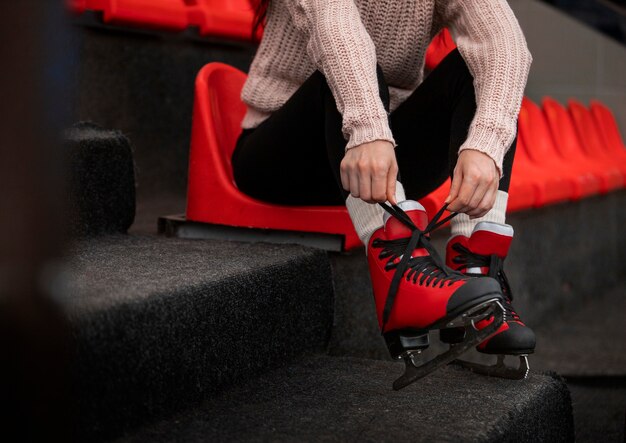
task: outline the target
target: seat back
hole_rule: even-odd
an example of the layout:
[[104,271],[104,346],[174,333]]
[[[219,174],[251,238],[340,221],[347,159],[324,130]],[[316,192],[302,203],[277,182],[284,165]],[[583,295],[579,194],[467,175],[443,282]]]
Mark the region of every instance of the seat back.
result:
[[210,69],[205,72],[206,87],[210,118],[208,129],[214,133],[217,147],[220,151],[220,156],[224,161],[224,167],[228,175],[232,179],[232,169],[231,158],[237,139],[241,132],[241,122],[246,111],[246,107],[240,98],[241,91],[246,78],[246,74],[231,66],[216,63],[210,65]]
[[613,114],[609,108],[599,101],[593,99],[590,104],[591,113],[597,126],[604,143],[613,151],[624,152],[626,147],[625,146],[615,119]]
[[569,112],[572,117],[576,130],[583,147],[588,155],[604,157],[608,154],[607,150],[601,138],[597,127],[588,109],[583,104],[576,100],[570,99],[568,103]]
[[570,159],[579,158],[584,155],[579,138],[571,117],[564,106],[552,98],[546,97],[542,102],[544,113],[549,128],[555,142],[555,147],[562,157]]
[[[196,27],[202,36],[222,37],[243,40],[251,40],[251,27],[254,15],[254,7],[253,0],[66,0],[68,8],[77,14],[81,14],[88,10],[101,12],[103,21],[107,23],[128,26],[176,31],[181,31],[189,27]],[[255,40],[261,39],[262,31],[262,26],[256,36]]]
[[530,99],[524,96],[519,116],[520,138],[523,138],[524,149],[530,160],[537,164],[543,164],[550,159],[556,156],[557,152],[554,146],[554,141],[544,115],[540,107]]

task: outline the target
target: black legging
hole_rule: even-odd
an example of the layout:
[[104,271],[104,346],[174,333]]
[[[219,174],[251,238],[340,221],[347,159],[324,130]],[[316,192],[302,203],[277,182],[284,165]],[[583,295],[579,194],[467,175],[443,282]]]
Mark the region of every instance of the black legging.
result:
[[[348,193],[341,188],[340,165],[347,143],[342,134],[342,119],[324,75],[316,70],[296,91],[281,108],[255,128],[244,130],[238,139],[232,160],[235,181],[241,191],[260,200],[287,205],[343,205]],[[458,149],[465,140],[476,109],[473,79],[458,50],[453,50],[419,86],[390,116],[390,126],[397,144],[395,151],[402,183],[408,198],[417,200],[439,187],[453,171],[458,157]],[[498,189],[508,191],[516,143],[516,138],[503,161],[503,176]],[[389,112],[389,92],[380,67],[377,67],[380,95],[385,107]]]

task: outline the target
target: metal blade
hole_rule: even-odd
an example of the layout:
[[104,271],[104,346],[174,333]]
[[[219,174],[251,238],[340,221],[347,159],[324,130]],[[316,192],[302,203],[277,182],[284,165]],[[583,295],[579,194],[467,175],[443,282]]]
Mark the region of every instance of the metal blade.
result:
[[520,363],[517,369],[505,365],[504,360],[504,355],[499,355],[497,363],[493,365],[484,365],[477,363],[460,360],[457,360],[451,363],[470,370],[478,374],[514,380],[519,380],[527,378],[529,371],[528,355],[519,355]]
[[475,328],[475,318],[465,318],[466,332],[464,340],[461,343],[451,346],[449,350],[441,354],[422,365],[417,366],[411,353],[404,356],[405,366],[405,373],[393,382],[393,389],[398,390],[403,388],[423,377],[427,375],[431,372],[451,362],[464,353],[486,339],[491,335],[495,333],[504,321],[504,310],[498,301],[490,301],[485,304],[491,304],[493,309],[494,321],[489,325],[480,331]]

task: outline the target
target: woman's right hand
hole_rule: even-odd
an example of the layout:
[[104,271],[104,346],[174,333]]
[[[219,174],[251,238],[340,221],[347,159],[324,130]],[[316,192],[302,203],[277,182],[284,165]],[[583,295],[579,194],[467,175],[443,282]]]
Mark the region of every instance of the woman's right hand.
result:
[[393,144],[384,140],[375,140],[352,148],[347,151],[340,165],[341,180],[343,188],[356,198],[360,198],[369,203],[383,202],[387,200],[393,204],[397,204],[395,196],[398,168]]

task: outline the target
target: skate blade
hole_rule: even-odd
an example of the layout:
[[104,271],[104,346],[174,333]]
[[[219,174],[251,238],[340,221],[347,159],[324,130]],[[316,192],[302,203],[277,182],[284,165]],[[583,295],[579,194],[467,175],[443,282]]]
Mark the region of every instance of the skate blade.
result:
[[493,365],[484,365],[477,363],[461,360],[456,360],[451,363],[453,364],[468,369],[475,373],[488,376],[516,380],[521,380],[527,378],[530,370],[527,354],[519,356],[520,362],[517,368],[507,366],[504,362],[505,355],[498,355],[497,363]]
[[[480,343],[496,332],[504,320],[504,309],[497,298],[487,301],[463,314],[459,318],[449,324],[464,326],[466,330],[465,338],[461,343],[451,346],[449,350],[435,357],[429,361],[419,366],[415,361],[415,356],[420,351],[407,351],[403,358],[405,362],[405,373],[393,383],[393,390],[399,390],[420,379],[437,369],[457,359],[460,355],[473,348]],[[494,321],[488,326],[481,330],[478,330],[475,325],[477,321],[485,317],[486,313],[494,316]],[[471,313],[476,313],[476,315],[471,315]]]

